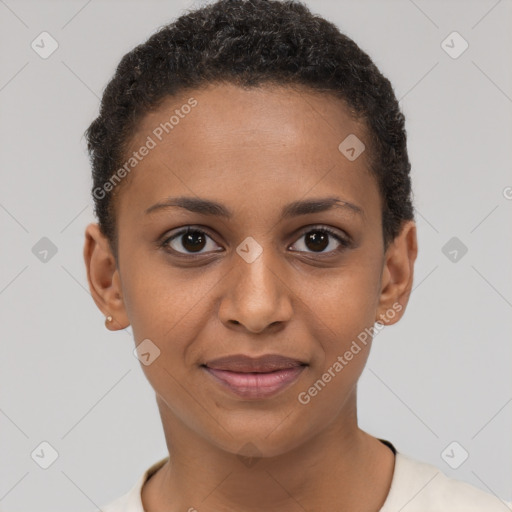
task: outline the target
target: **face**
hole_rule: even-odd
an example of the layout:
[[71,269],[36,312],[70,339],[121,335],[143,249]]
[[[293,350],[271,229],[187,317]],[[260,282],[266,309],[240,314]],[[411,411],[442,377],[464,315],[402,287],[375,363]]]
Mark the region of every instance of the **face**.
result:
[[[341,152],[338,145],[352,133],[365,144],[365,126],[351,118],[343,102],[320,93],[265,87],[245,90],[232,85],[214,85],[169,99],[143,119],[130,147],[142,157],[126,177],[116,201],[119,266],[111,271],[113,295],[96,293],[98,306],[114,315],[121,328],[131,323],[136,345],[144,341],[147,364],[140,364],[156,394],[162,418],[169,428],[186,429],[227,452],[238,453],[250,442],[266,455],[278,455],[301,445],[333,424],[347,431],[355,427],[356,385],[368,356],[374,322],[393,323],[403,314],[412,278],[414,228],[385,254],[382,237],[381,201],[375,179],[369,172],[365,150],[354,161]],[[294,362],[275,366],[280,371],[249,376],[242,367],[216,368],[213,360],[233,355],[259,356],[280,355]],[[94,257],[90,258],[90,283],[94,281]]]

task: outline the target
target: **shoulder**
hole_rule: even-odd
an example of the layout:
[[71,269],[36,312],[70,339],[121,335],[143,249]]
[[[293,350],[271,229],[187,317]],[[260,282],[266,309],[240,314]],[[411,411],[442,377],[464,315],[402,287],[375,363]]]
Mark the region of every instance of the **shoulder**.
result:
[[149,478],[168,461],[169,457],[165,457],[154,464],[142,474],[135,484],[127,493],[106,505],[101,508],[102,512],[145,512],[142,503],[141,495],[142,487]]
[[380,512],[397,512],[401,510],[405,512],[506,512],[508,506],[512,511],[512,502],[508,503],[495,496],[465,482],[451,478],[446,475],[436,467],[430,464],[419,461],[397,452],[395,462],[395,469],[389,494]]

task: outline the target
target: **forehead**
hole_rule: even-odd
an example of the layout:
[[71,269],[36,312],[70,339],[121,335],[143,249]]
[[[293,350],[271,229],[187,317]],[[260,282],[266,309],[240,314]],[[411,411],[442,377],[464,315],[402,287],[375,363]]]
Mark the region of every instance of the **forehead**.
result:
[[121,202],[140,206],[140,211],[168,195],[194,195],[220,200],[227,195],[232,202],[242,202],[245,208],[251,205],[250,197],[257,196],[265,199],[266,207],[270,206],[272,198],[281,204],[304,196],[337,195],[341,198],[361,204],[365,210],[380,209],[376,185],[368,170],[368,156],[366,149],[353,161],[339,147],[345,141],[365,143],[367,137],[364,123],[353,117],[344,102],[331,95],[288,87],[268,86],[243,88],[230,84],[211,85],[167,98],[154,110],[144,116],[132,141],[128,155],[144,146],[151,148],[130,173],[128,185],[121,195]]

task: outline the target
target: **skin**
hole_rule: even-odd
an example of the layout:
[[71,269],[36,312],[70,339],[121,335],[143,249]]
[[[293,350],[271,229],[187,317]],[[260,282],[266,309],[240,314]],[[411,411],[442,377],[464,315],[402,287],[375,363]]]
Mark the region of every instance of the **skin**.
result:
[[[136,345],[148,338],[160,349],[160,356],[147,366],[140,365],[156,394],[170,459],[142,488],[142,501],[147,512],[188,511],[192,506],[200,512],[278,510],[282,512],[343,510],[378,511],[387,497],[394,469],[394,456],[390,449],[357,426],[356,386],[369,354],[371,340],[306,406],[298,402],[299,392],[307,391],[350,346],[360,333],[377,321],[390,326],[404,314],[411,290],[417,247],[415,222],[409,220],[385,252],[382,237],[381,200],[375,179],[368,171],[367,151],[351,162],[337,148],[350,133],[366,141],[365,126],[353,118],[343,102],[318,92],[270,86],[248,89],[216,84],[168,99],[157,110],[145,116],[131,144],[134,150],[140,147],[156,127],[192,96],[199,104],[136,166],[117,191],[118,262],[96,224],[86,226],[84,254],[91,293],[100,311],[115,318],[106,325],[113,331],[132,325]],[[204,362],[222,356],[241,353],[251,355],[280,354],[308,362],[297,381],[271,398],[246,400],[229,393],[199,366]],[[170,196],[193,196],[217,201],[233,211],[232,219],[219,218],[174,207],[146,214],[144,210]],[[293,201],[334,196],[363,208],[362,216],[342,207],[280,220],[281,208]],[[181,257],[158,245],[185,226],[202,227],[208,236],[195,254],[179,235],[167,245],[186,255]],[[306,240],[319,227],[330,227],[341,236],[350,236],[351,244],[344,248],[331,234],[322,249]],[[235,250],[250,235],[263,248],[260,257],[248,264]],[[257,455],[249,466],[240,457]]]

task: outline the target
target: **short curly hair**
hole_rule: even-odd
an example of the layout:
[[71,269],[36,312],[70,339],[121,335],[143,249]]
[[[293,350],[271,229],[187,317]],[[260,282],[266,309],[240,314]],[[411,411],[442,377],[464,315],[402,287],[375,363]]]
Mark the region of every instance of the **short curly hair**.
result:
[[385,249],[397,235],[404,221],[414,219],[409,161],[406,144],[405,120],[389,80],[383,76],[367,54],[349,37],[341,33],[334,24],[311,12],[303,2],[289,0],[220,0],[192,11],[188,11],[173,22],[160,28],[146,41],[124,55],[103,94],[99,114],[85,132],[92,170],[95,211],[101,231],[110,243],[117,260],[117,237],[114,198],[120,187],[101,195],[96,193],[113,175],[122,164],[130,142],[137,132],[137,126],[146,113],[157,108],[166,97],[211,84],[230,83],[244,87],[256,87],[267,84],[304,87],[316,92],[330,94],[344,101],[353,115],[364,123],[368,136],[367,153],[371,173],[377,179],[382,205],[382,232]]

